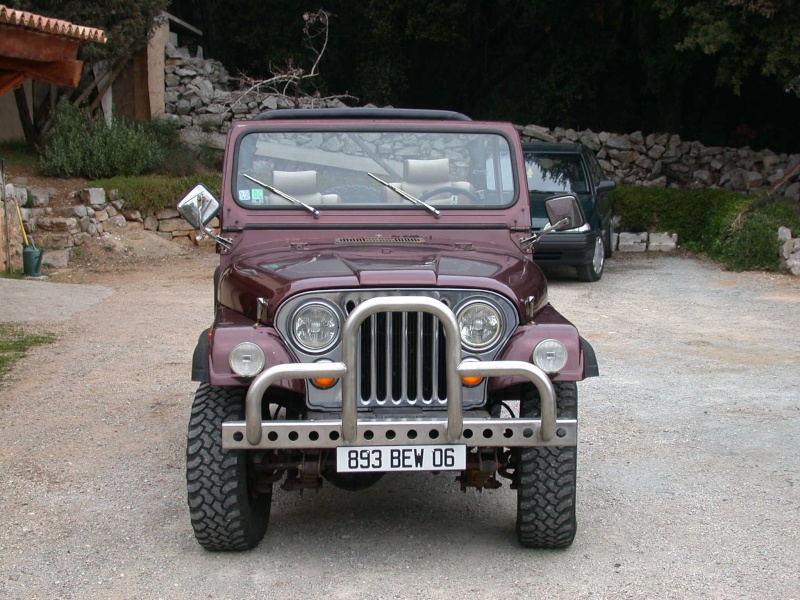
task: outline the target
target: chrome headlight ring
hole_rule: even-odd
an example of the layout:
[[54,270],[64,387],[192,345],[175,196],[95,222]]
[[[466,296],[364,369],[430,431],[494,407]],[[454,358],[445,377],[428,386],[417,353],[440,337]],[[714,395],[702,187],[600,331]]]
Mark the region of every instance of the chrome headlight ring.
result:
[[292,315],[289,322],[291,339],[297,346],[305,352],[316,354],[323,352],[331,348],[339,341],[343,319],[338,309],[332,304],[324,301],[314,300],[298,307]]
[[477,299],[473,299],[462,305],[457,311],[456,318],[461,334],[461,340],[462,346],[472,351],[482,352],[492,347],[504,334],[504,322],[501,311],[491,303]]

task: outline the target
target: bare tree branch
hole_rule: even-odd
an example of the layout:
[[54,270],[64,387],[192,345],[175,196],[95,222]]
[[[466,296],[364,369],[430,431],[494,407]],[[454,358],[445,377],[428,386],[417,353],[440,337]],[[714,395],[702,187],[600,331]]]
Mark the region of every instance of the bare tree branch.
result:
[[328,45],[329,37],[330,13],[320,9],[315,12],[304,12],[303,44],[309,51],[314,60],[311,69],[307,72],[301,67],[294,65],[291,59],[282,67],[270,66],[271,78],[258,80],[241,73],[238,78],[238,85],[241,92],[237,99],[228,105],[224,114],[233,112],[234,107],[253,98],[253,96],[273,96],[286,105],[298,107],[305,105],[320,106],[335,100],[359,100],[355,97],[348,94],[338,94],[322,97],[317,90],[310,94],[302,90],[303,86],[319,75],[319,65]]

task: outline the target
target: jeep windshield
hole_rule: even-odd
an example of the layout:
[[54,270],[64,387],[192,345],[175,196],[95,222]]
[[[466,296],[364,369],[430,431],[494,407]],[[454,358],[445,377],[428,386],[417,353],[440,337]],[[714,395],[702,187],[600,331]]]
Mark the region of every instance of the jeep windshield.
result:
[[381,209],[427,211],[436,216],[441,210],[507,207],[517,199],[518,183],[512,177],[511,152],[507,139],[499,133],[454,133],[423,131],[343,131],[305,130],[255,132],[243,135],[238,146],[234,184],[234,197],[241,206],[248,209],[319,209],[320,213],[341,209]]

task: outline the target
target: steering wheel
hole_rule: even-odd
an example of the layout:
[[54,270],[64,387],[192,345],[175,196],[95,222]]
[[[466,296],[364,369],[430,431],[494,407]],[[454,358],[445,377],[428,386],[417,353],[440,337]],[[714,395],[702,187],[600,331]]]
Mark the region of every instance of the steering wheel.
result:
[[419,200],[424,202],[437,195],[444,193],[449,193],[452,195],[463,195],[469,198],[474,203],[479,204],[482,202],[479,197],[468,189],[457,186],[443,186],[428,191],[419,198]]

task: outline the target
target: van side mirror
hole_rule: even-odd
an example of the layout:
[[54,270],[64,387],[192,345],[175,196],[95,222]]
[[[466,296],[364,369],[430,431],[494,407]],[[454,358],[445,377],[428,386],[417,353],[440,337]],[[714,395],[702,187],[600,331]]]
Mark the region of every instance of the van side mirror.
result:
[[596,190],[597,194],[613,191],[616,187],[616,182],[612,180],[603,180],[598,183]]
[[545,200],[545,206],[549,221],[554,230],[559,231],[581,227],[586,222],[575,194],[561,194],[563,195],[553,196]]

